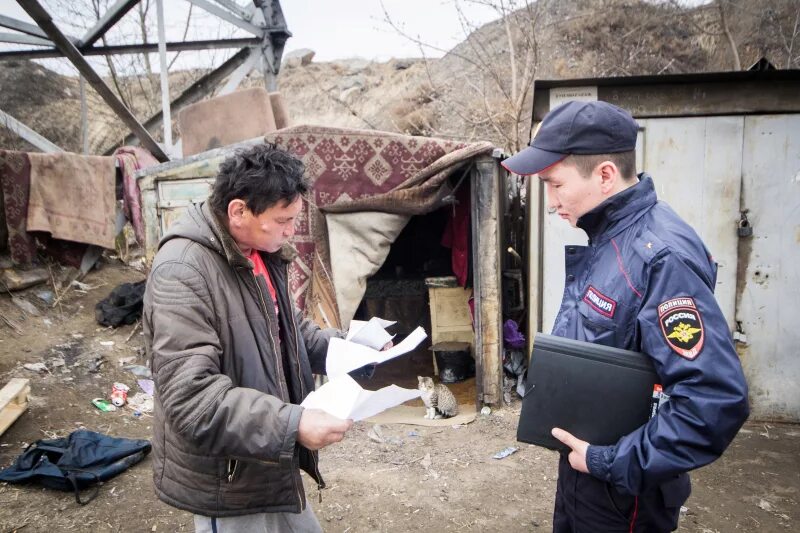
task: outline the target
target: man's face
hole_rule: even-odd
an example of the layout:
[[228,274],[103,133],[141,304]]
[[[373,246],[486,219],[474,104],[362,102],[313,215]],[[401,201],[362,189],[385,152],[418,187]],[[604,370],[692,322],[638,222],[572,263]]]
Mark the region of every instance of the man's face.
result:
[[549,210],[556,213],[575,227],[579,218],[602,202],[604,198],[601,186],[602,182],[600,174],[596,168],[589,177],[583,177],[575,166],[561,162],[539,173],[539,178],[545,183],[547,206]]
[[299,195],[293,202],[286,204],[282,200],[258,215],[254,215],[250,210],[245,207],[242,213],[241,218],[236,224],[231,224],[231,234],[241,249],[255,249],[270,253],[276,252],[295,234],[295,223],[304,203]]

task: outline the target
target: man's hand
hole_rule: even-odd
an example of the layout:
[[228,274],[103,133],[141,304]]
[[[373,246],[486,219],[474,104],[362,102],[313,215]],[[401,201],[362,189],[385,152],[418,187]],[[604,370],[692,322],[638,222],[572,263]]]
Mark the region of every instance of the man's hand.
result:
[[586,461],[586,456],[589,443],[579,439],[563,429],[557,428],[553,428],[550,433],[557,439],[571,449],[568,459],[572,468],[580,472],[589,473]]
[[344,437],[345,433],[354,425],[352,420],[342,420],[323,411],[318,409],[304,409],[299,424],[297,441],[309,450],[317,450],[334,443],[341,441]]
[[385,351],[393,347],[393,341],[389,340],[382,348],[381,351]]

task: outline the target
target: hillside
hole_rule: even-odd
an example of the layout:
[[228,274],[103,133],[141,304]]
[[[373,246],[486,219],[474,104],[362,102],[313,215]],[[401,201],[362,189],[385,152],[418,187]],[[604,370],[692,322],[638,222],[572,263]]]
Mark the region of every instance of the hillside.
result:
[[[439,60],[397,59],[382,63],[353,59],[283,68],[278,81],[294,122],[387,130],[465,139],[486,139],[511,149],[525,140],[531,101],[529,89],[533,79],[550,79],[695,72],[732,70],[733,60],[730,44],[721,30],[715,5],[691,9],[678,7],[677,3],[636,0],[541,0],[537,3],[469,32],[469,37]],[[80,113],[78,79],[57,75],[30,61],[0,62],[0,107],[69,151],[80,150]],[[790,26],[800,10],[800,4],[791,0],[769,0],[753,5],[742,0],[733,0],[727,9],[736,10],[729,27],[744,69],[764,55],[781,68],[800,68],[800,57],[789,58],[794,45]],[[100,154],[128,131],[93,91],[89,91],[91,152]],[[160,107],[157,76],[120,79],[119,85],[137,116],[144,120]],[[170,89],[175,96],[204,72],[171,72]],[[29,150],[28,144],[5,131],[0,131],[0,147]],[[254,71],[243,86],[261,86],[264,80]],[[515,58],[516,86],[512,85],[511,42]]]

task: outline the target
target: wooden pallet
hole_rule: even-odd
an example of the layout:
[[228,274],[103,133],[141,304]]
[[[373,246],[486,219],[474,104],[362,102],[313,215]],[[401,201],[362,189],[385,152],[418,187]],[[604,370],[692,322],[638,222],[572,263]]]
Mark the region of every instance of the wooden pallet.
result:
[[20,415],[24,412],[28,405],[28,396],[30,392],[30,379],[14,378],[0,390],[0,435],[2,435]]

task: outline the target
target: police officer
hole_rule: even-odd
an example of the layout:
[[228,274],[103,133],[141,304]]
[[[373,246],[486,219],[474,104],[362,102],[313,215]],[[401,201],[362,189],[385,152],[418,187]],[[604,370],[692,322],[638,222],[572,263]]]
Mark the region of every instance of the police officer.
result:
[[635,148],[638,126],[628,112],[605,102],[570,102],[553,109],[544,119],[530,146],[503,163],[506,169],[518,175],[537,175],[545,184],[549,211],[588,233],[588,246],[566,246],[566,289],[552,333],[559,336],[643,352],[652,358],[668,400],[648,422],[609,447],[593,445],[555,427],[551,433],[572,451],[560,457],[554,516],[554,532],[668,532],[676,529],[680,508],[691,492],[688,471],[710,463],[722,454],[749,415],[746,382],[724,317],[713,295],[718,267],[697,234],[666,203],[657,200],[652,178],[647,173],[635,174]]

